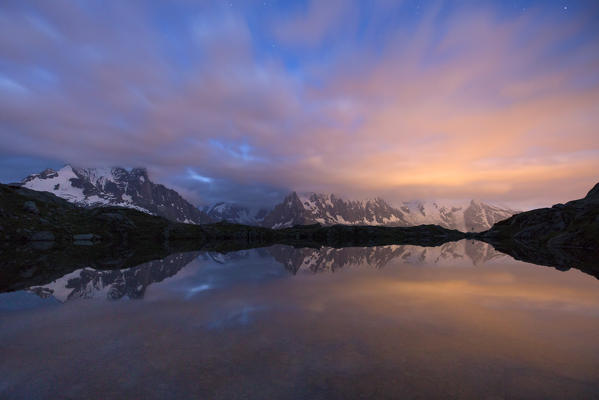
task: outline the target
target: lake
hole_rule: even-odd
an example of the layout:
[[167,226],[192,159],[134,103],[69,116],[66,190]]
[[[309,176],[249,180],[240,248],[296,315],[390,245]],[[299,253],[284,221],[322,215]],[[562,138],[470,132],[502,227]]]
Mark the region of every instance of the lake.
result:
[[19,291],[0,294],[0,398],[5,399],[238,399],[460,398],[469,399],[599,399],[599,279],[575,269],[565,271],[518,261],[481,242],[463,240],[436,247],[398,246],[331,248],[295,248],[283,245],[228,253],[202,252],[181,253],[123,270],[78,269],[56,280]]

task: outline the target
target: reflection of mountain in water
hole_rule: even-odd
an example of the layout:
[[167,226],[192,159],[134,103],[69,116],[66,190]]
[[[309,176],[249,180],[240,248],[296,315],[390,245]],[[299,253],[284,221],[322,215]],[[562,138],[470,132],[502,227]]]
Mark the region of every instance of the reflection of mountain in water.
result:
[[449,242],[437,247],[424,247],[408,245],[396,245],[369,247],[325,248],[318,249],[308,248],[302,248],[298,249],[286,246],[277,245],[267,249],[274,258],[284,265],[287,270],[294,274],[301,270],[307,270],[313,272],[334,271],[347,266],[369,265],[378,268],[382,268],[393,259],[400,258],[404,263],[413,264],[440,265],[455,265],[455,261],[468,260],[474,265],[478,265],[499,257],[505,257],[505,255],[497,251],[491,246],[483,242],[462,240],[458,242]]
[[227,253],[220,253],[212,251],[202,253],[203,258],[207,260],[208,259],[220,264],[225,264],[249,258],[253,253],[262,258],[269,257],[268,251],[264,248],[258,248],[254,249],[241,250]]
[[[175,253],[163,259],[148,262],[128,269],[100,270],[89,268],[79,269],[49,283],[45,284],[36,279],[29,285],[24,281],[22,286],[42,297],[53,297],[62,302],[76,299],[103,298],[111,300],[124,298],[137,299],[143,298],[148,286],[178,274],[183,268],[194,261],[194,266],[183,280],[178,280],[178,288],[187,293],[195,293],[224,288],[235,284],[283,278],[289,274],[327,272],[333,272],[342,268],[365,267],[382,268],[395,259],[402,264],[428,266],[450,266],[481,265],[498,258],[512,258],[486,243],[474,240],[463,240],[458,242],[449,242],[436,247],[425,247],[409,245],[396,245],[365,247],[324,248],[299,248],[283,245],[224,253],[203,251],[199,252]],[[568,269],[570,261],[582,258],[564,256],[563,263],[545,263],[560,269]],[[539,256],[529,261],[523,256],[524,261],[536,263]],[[579,269],[597,276],[583,268]]]
[[200,268],[194,275],[192,287],[212,288],[225,287],[238,281],[259,280],[286,275],[275,273],[281,263],[287,271],[295,274],[302,270],[312,272],[333,272],[342,268],[368,266],[381,268],[394,259],[400,259],[403,263],[421,265],[450,265],[463,264],[467,260],[476,265],[504,255],[496,251],[489,245],[483,242],[463,240],[459,242],[452,242],[436,247],[423,247],[408,245],[396,245],[369,247],[325,248],[294,248],[289,246],[279,245],[264,249],[245,250],[223,254],[215,252],[199,252],[177,253],[160,260],[151,261],[132,268],[115,270],[98,270],[90,268],[79,269],[46,285],[33,287],[28,289],[42,297],[53,297],[62,302],[78,299],[103,298],[114,300],[123,298],[138,299],[143,298],[147,287],[174,275],[197,258]]
[[52,296],[63,302],[75,299],[84,299],[104,297],[108,299],[115,300],[125,297],[132,299],[143,298],[146,288],[153,283],[161,281],[176,274],[201,253],[198,252],[190,252],[173,254],[163,259],[148,262],[135,267],[121,270],[98,270],[87,268],[77,270],[47,285],[31,288],[29,289],[42,297]]

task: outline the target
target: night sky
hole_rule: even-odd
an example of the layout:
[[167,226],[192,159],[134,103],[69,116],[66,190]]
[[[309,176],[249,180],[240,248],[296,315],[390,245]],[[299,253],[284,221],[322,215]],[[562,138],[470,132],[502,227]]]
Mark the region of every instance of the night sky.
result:
[[524,208],[545,205],[581,197],[599,180],[599,1],[360,1],[342,0],[282,1],[5,1],[0,6],[0,182],[17,181],[29,174],[68,163],[81,167],[146,166],[153,180],[174,188],[198,206],[224,199],[253,205],[274,203],[290,190],[334,192],[354,198],[381,196],[389,200],[476,198]]

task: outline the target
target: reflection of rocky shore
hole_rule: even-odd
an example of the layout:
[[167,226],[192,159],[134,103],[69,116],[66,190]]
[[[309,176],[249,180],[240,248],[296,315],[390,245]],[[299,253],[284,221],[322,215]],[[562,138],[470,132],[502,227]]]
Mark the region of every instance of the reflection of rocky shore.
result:
[[599,248],[594,250],[575,248],[545,247],[537,248],[527,246],[523,244],[515,242],[494,244],[495,249],[509,255],[515,259],[534,264],[553,267],[560,270],[567,270],[571,268],[575,268],[580,270],[599,279]]
[[33,287],[29,290],[43,297],[52,296],[62,302],[80,298],[86,298],[103,297],[114,300],[126,297],[133,299],[143,298],[146,288],[153,283],[159,282],[176,274],[185,266],[198,256],[200,252],[190,252],[186,253],[179,253],[170,255],[163,259],[151,261],[132,268],[121,270],[98,270],[87,268],[77,270],[56,280],[49,284],[43,286]]

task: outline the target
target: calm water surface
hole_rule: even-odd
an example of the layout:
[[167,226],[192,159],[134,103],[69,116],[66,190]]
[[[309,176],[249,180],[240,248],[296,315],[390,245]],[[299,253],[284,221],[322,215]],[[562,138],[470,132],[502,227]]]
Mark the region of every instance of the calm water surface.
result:
[[599,399],[599,280],[576,270],[563,271],[516,261],[482,243],[463,241],[432,248],[409,246],[331,249],[297,249],[281,246],[223,254],[202,252],[177,254],[138,267],[116,271],[77,270],[54,282],[19,292],[0,294],[0,399],[181,399],[460,398],[485,399]]

